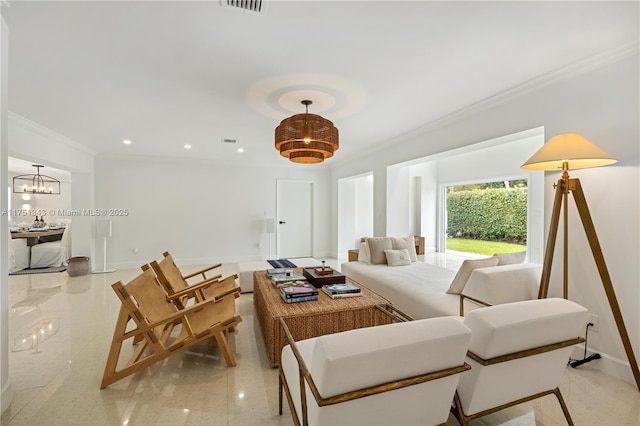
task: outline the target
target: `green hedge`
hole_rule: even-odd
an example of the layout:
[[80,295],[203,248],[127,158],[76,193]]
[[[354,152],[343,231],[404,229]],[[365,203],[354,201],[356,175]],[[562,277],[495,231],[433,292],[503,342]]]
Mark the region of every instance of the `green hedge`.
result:
[[487,189],[453,192],[447,193],[447,207],[448,223],[447,234],[452,237],[458,237],[489,240],[495,240],[515,242],[526,242],[527,232],[527,188],[511,188],[509,189]]

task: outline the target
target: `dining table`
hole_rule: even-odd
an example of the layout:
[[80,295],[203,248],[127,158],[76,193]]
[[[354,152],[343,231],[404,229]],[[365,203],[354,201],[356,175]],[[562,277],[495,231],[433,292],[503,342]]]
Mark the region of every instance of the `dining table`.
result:
[[[40,240],[42,239],[48,241],[54,241],[58,239],[61,239],[64,232],[64,228],[60,228],[58,229],[34,230],[26,230],[14,232],[11,232],[12,239],[21,238],[26,238],[28,246],[33,246],[41,242],[46,242]],[[57,235],[60,238],[56,238]]]

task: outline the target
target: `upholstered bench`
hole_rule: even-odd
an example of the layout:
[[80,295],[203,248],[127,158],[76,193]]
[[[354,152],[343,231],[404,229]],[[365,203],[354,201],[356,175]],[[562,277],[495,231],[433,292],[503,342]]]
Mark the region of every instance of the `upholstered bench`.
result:
[[[264,260],[261,261],[241,262],[237,264],[237,272],[239,277],[238,282],[242,293],[246,293],[253,292],[253,274],[255,271],[271,269],[274,267],[271,264]],[[320,266],[322,262],[312,258],[291,258],[290,261],[296,265],[296,267],[307,267]]]

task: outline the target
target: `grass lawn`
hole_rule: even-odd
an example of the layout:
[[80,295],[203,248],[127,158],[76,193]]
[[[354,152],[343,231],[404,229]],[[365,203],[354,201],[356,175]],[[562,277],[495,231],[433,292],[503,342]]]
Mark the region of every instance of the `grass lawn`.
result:
[[496,253],[510,253],[524,251],[526,250],[526,245],[489,241],[455,238],[448,238],[446,241],[446,249],[470,253],[482,254],[490,256]]

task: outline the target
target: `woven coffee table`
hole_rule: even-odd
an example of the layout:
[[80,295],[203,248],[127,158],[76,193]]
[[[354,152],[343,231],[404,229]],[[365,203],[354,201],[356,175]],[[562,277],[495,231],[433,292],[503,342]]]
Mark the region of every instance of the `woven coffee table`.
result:
[[[319,288],[319,297],[317,301],[300,302],[288,304],[283,301],[280,295],[280,290],[274,287],[264,271],[255,271],[254,276],[254,305],[264,338],[271,367],[278,367],[281,350],[286,340],[282,334],[279,323],[279,318],[284,318],[293,337],[296,341],[333,333],[354,329],[391,323],[390,318],[378,310],[375,306],[387,307],[391,302],[358,283],[357,285],[362,289],[363,296],[336,299],[332,299]],[[298,268],[297,271],[301,273],[302,269]]]

